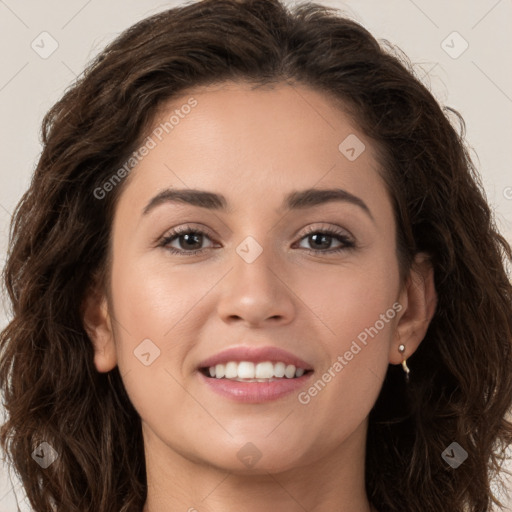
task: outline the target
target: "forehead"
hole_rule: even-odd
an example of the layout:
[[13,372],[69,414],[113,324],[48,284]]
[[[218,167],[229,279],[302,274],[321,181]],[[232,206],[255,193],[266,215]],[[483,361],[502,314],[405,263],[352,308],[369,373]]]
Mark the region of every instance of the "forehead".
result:
[[230,201],[230,209],[261,208],[274,202],[276,208],[281,204],[283,196],[294,190],[339,186],[356,195],[383,194],[383,184],[380,178],[374,148],[355,124],[328,95],[305,86],[284,84],[254,88],[250,84],[227,82],[188,91],[161,106],[147,135],[151,148],[131,172],[129,185],[123,194],[132,206],[143,209],[147,201],[164,187],[191,188],[222,192]]

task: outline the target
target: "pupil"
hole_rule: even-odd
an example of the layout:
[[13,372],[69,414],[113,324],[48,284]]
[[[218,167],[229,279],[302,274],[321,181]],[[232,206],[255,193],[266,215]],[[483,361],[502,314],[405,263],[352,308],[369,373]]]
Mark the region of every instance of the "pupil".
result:
[[[193,239],[198,239],[196,238],[203,236],[199,234],[185,234],[183,236],[187,242],[187,244],[190,242],[194,243],[194,240]],[[195,242],[196,243],[198,243],[197,240]],[[200,243],[199,244],[200,246]]]
[[[315,243],[317,242],[316,239],[318,237],[325,239],[326,238],[330,238],[330,235],[321,234],[317,233],[310,236],[310,239],[315,239]],[[319,244],[325,246],[323,247],[327,247],[330,245],[327,241],[327,243],[321,244]]]

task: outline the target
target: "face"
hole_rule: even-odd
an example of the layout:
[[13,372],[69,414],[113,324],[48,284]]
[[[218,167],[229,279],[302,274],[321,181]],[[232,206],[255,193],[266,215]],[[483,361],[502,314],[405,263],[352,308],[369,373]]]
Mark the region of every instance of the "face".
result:
[[[397,351],[397,330],[401,316],[407,309],[407,296],[400,286],[393,211],[371,143],[327,96],[303,86],[281,85],[253,90],[245,83],[228,83],[195,90],[165,106],[146,140],[148,150],[133,170],[117,205],[112,227],[112,275],[108,313],[109,330],[95,338],[97,370],[107,371],[118,365],[131,401],[142,418],[146,449],[236,471],[247,470],[238,451],[242,448],[261,457],[252,471],[277,471],[304,466],[339,452],[365,429],[368,415],[377,398],[389,363],[397,364],[403,359]],[[293,390],[271,399],[241,399],[221,394],[198,369],[203,361],[231,347],[277,347],[306,362],[311,371],[295,383]],[[151,200],[165,190],[194,189],[224,196],[225,202],[191,204],[184,200]],[[306,189],[346,191],[337,196],[301,195]],[[161,129],[177,109],[171,128]],[[227,381],[232,390],[249,384]],[[263,389],[269,382],[249,385]],[[187,234],[173,233],[178,227]]]

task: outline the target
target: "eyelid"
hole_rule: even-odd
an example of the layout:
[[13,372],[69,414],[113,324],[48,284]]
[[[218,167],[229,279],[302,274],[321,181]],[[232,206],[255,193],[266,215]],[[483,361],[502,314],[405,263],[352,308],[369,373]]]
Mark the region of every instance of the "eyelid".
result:
[[190,231],[202,231],[211,238],[215,237],[213,231],[204,225],[199,223],[185,223],[172,228],[166,230],[164,234],[157,237],[153,242],[153,243],[157,245],[165,239],[170,237],[174,237],[186,233]]
[[301,230],[297,231],[294,237],[298,236],[302,233],[301,238],[311,233],[314,233],[318,231],[329,231],[335,233],[339,235],[346,235],[355,242],[355,238],[349,230],[336,225],[329,224],[324,222],[319,226],[315,224],[307,226],[304,231]]
[[[301,228],[294,233],[293,238],[297,237],[302,233],[301,238],[311,233],[324,230],[336,232],[336,234],[342,235],[347,234],[351,239],[355,241],[355,237],[353,235],[348,229],[338,226],[323,222],[324,223],[309,225],[305,228]],[[170,236],[176,236],[183,233],[197,229],[200,231],[204,231],[210,238],[214,238],[216,236],[213,231],[203,224],[197,223],[186,223],[169,229],[164,235],[158,237],[153,241],[156,243]]]

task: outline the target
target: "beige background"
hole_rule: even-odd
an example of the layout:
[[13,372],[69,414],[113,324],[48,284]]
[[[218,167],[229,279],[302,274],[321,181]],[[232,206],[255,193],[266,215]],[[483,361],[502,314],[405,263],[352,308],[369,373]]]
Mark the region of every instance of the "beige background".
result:
[[[323,4],[340,8],[365,26],[378,38],[385,38],[399,46],[417,65],[418,73],[440,102],[458,109],[466,120],[467,133],[490,203],[495,209],[498,226],[506,237],[512,241],[512,175],[509,155],[512,131],[512,32],[510,28],[512,5],[511,0],[452,0],[448,2],[441,0],[366,0],[356,1],[318,0]],[[2,65],[0,69],[0,132],[2,163],[0,170],[0,264],[4,264],[10,213],[27,187],[40,150],[39,136],[42,117],[96,53],[131,24],[149,15],[183,2],[179,1],[161,2],[154,0],[70,0],[66,2],[27,0],[0,0],[0,36]],[[30,510],[23,502],[23,492],[14,476],[10,480],[5,466],[0,472],[0,512],[15,511],[16,495],[22,511]],[[47,58],[43,58],[31,47],[45,38],[45,49],[51,48],[51,36],[59,47]],[[0,329],[7,323],[7,314],[0,307]],[[50,36],[39,36],[45,30]],[[506,510],[512,511],[512,501]]]

